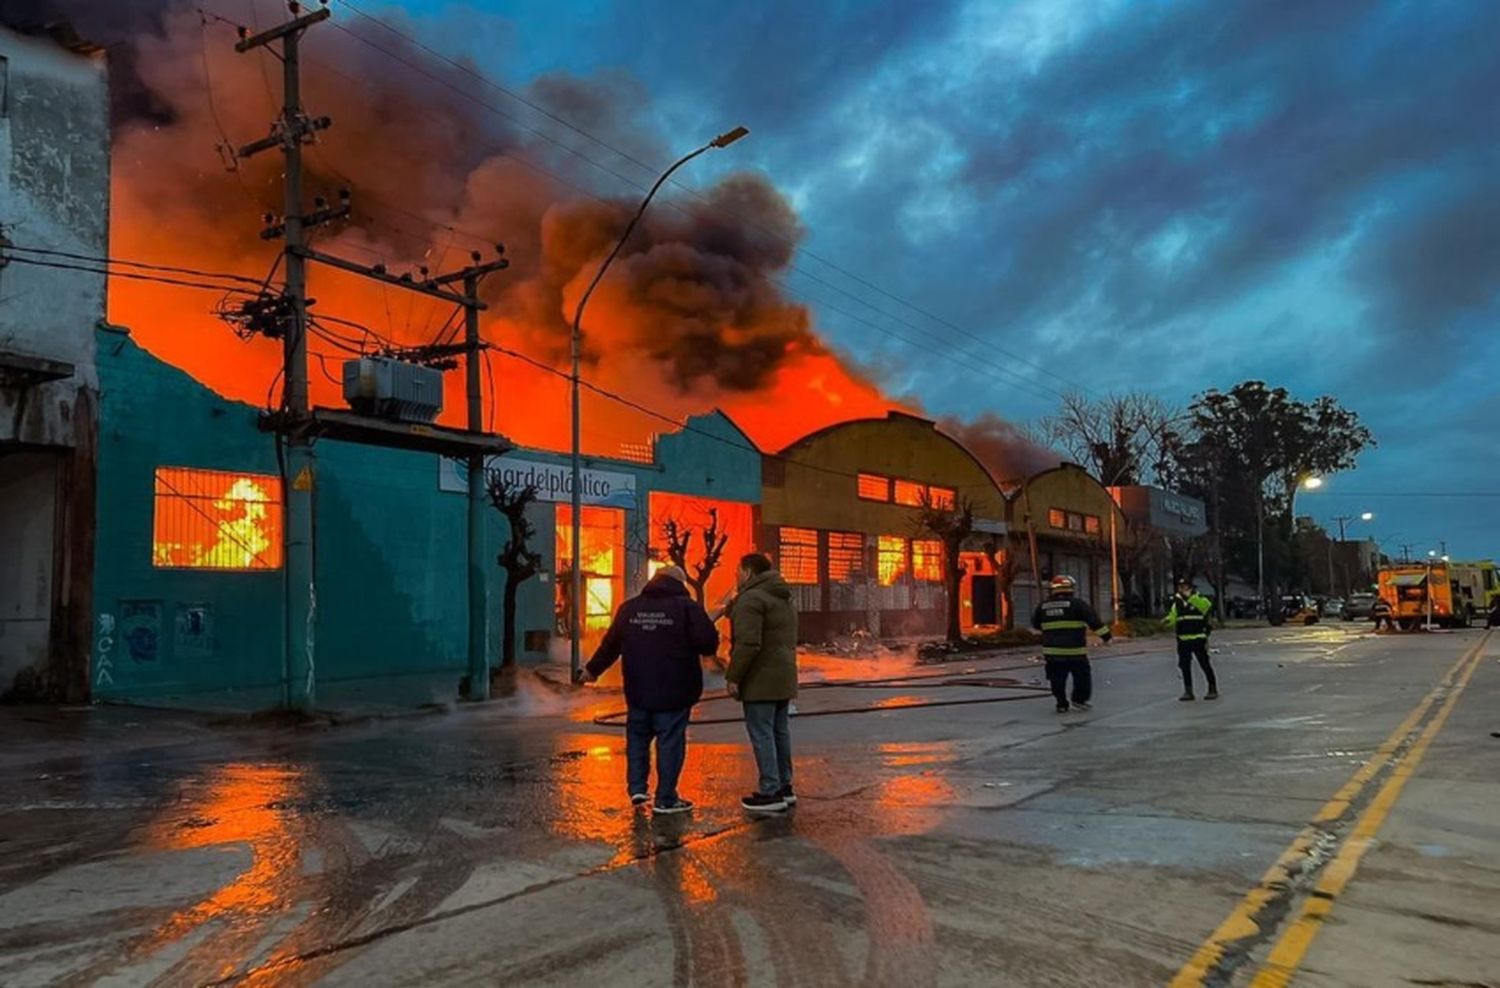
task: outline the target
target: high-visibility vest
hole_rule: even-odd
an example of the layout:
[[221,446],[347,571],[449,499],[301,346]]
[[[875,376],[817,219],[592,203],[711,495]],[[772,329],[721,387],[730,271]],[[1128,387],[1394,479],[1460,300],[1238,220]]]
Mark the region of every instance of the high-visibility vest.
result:
[[1184,598],[1180,595],[1175,596],[1166,621],[1175,628],[1177,641],[1195,641],[1207,639],[1209,630],[1207,614],[1212,606],[1207,599],[1197,594]]

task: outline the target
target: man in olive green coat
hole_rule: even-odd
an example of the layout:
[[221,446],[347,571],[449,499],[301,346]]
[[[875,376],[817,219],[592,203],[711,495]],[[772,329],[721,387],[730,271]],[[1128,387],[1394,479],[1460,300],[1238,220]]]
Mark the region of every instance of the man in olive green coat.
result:
[[746,726],[759,773],[758,789],[742,800],[743,807],[753,812],[781,812],[796,801],[793,785],[793,764],[789,727],[789,704],[797,694],[797,617],[790,588],[765,555],[753,553],[741,558],[738,574],[738,592],[728,607],[732,641],[730,664],[725,674],[729,695],[742,701]]

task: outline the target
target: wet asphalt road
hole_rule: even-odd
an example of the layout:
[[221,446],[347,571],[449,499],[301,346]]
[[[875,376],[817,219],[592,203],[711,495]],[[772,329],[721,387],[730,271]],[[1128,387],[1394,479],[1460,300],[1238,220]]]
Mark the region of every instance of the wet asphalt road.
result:
[[[1014,656],[927,670],[971,685],[916,680],[807,690],[794,723],[802,804],[788,816],[752,821],[736,805],[752,778],[740,724],[695,726],[683,792],[700,803],[692,817],[654,820],[624,802],[622,735],[591,720],[619,704],[607,693],[572,698],[527,681],[518,696],[483,707],[335,729],[232,728],[120,709],[34,719],[0,708],[0,985],[802,985],[815,986],[1249,984],[1269,960],[1293,961],[1255,985],[1500,985],[1500,738],[1500,636],[1473,632],[1385,637],[1338,625],[1217,634],[1223,700],[1182,704],[1169,642],[1122,645],[1096,664],[1096,709],[1060,717],[1034,688],[1040,668]],[[892,677],[912,670],[851,664],[838,677]],[[731,704],[712,700],[698,712],[708,722],[734,716]]]

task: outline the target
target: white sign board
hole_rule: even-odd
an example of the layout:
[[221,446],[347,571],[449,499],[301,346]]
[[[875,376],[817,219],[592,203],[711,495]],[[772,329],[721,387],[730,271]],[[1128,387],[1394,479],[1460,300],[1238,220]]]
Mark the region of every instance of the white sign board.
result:
[[[532,485],[538,489],[538,500],[543,502],[566,503],[572,499],[572,474],[570,465],[535,461],[507,455],[486,459],[486,471],[499,474],[505,481],[521,486]],[[637,508],[636,477],[630,474],[596,470],[586,468],[581,471],[581,500],[583,504],[628,508]],[[464,493],[467,489],[467,470],[464,462],[445,458],[440,461],[439,489],[445,492]]]

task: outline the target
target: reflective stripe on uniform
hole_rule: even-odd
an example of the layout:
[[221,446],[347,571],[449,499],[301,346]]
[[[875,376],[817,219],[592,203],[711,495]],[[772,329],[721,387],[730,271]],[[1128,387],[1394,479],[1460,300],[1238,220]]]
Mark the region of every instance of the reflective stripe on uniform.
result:
[[1073,630],[1082,629],[1087,630],[1088,627],[1087,622],[1076,620],[1064,620],[1060,621],[1044,621],[1041,625],[1041,630],[1045,631],[1054,630]]
[[1074,657],[1087,656],[1088,651],[1086,647],[1075,648],[1053,647],[1043,649],[1044,657]]

